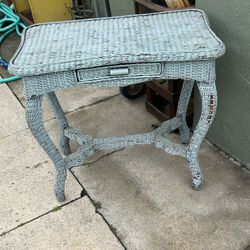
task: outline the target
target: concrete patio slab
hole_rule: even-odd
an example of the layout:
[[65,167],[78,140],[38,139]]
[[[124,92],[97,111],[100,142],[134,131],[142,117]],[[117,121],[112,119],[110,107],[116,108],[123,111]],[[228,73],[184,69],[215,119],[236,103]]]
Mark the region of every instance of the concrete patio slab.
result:
[[14,32],[8,36],[6,40],[5,39],[1,45],[1,56],[7,61],[9,61],[14,54],[14,53],[17,49],[21,40],[21,38]]
[[86,133],[91,135],[94,137],[102,137],[118,135],[119,136],[125,135],[133,133],[144,133],[148,132],[152,130],[152,125],[158,123],[159,125],[159,121],[156,118],[146,111],[145,105],[145,101],[144,97],[131,101],[120,95],[112,98],[106,101],[90,107],[73,112],[68,115],[70,126],[78,128],[82,130]]
[[159,150],[149,146],[138,146],[118,152],[103,158],[85,168],[75,168],[74,173],[89,193],[92,198],[99,201],[102,207],[100,211],[108,221],[115,227],[118,236],[128,249],[152,249],[156,250],[169,249],[233,249],[244,249],[250,242],[250,196],[249,191],[250,179],[248,174],[236,167],[212,147],[204,143],[200,156],[205,182],[203,188],[200,192],[196,192],[191,189],[191,179],[185,160],[175,157],[170,157]]
[[[54,180],[54,166],[28,131],[24,117],[22,85],[22,80],[8,84],[21,103],[15,97],[5,84],[0,87],[0,115],[1,119],[0,136],[0,194],[1,198],[0,209],[0,249],[82,249],[86,250],[111,249],[124,249],[114,234],[118,236],[127,249],[138,250],[193,249],[246,250],[250,248],[250,173],[236,166],[222,155],[217,149],[204,142],[200,154],[200,160],[205,180],[202,191],[196,192],[191,189],[191,179],[186,160],[170,156],[152,146],[138,146],[128,149],[98,152],[84,167],[74,168],[74,173],[94,202],[96,207],[111,227],[112,231],[95,209],[87,196],[80,198],[81,187],[69,172],[66,187],[66,202],[64,206],[56,201],[53,190]],[[151,125],[160,123],[145,110],[143,98],[130,102],[118,94],[118,88],[102,89],[86,87],[78,87],[57,92],[57,94],[71,126],[82,130],[93,137],[98,137],[148,132],[152,130]],[[59,138],[56,124],[46,102],[43,103],[46,127],[57,144]],[[9,59],[18,45],[19,39],[12,34],[2,46],[4,58]],[[7,71],[0,68],[0,74],[8,76]],[[77,145],[72,142],[72,148],[76,149]],[[176,135],[170,136],[176,141]]]
[[[89,86],[82,87],[78,87],[80,86],[72,88],[65,90],[60,90],[56,93],[59,100],[65,113],[68,113],[87,106],[92,105],[95,103],[97,103],[110,98],[119,94],[119,88],[106,88],[88,87]],[[53,116],[46,100],[43,103],[44,119],[47,120],[51,119]]]
[[[4,139],[0,140],[0,153],[1,157],[0,162],[0,195],[1,199],[0,206],[0,234],[14,228],[15,227],[47,212],[60,204],[56,200],[53,189],[54,185],[54,167],[52,163],[32,136],[28,130],[26,130],[14,135],[9,136]],[[82,190],[81,186],[78,183],[69,172],[66,187],[66,192],[67,202],[68,202],[79,197]]]
[[[152,249],[156,250],[169,249],[244,249],[250,242],[250,196],[249,192],[250,174],[239,168],[227,159],[215,148],[204,143],[200,152],[200,160],[205,180],[203,188],[200,192],[196,192],[191,189],[191,179],[186,160],[168,155],[162,151],[150,146],[139,146],[129,149],[125,149],[103,157],[87,167],[73,169],[73,171],[93,199],[99,201],[101,205],[100,211],[110,224],[114,226],[119,237],[128,249]],[[154,118],[144,110],[144,104],[141,99],[134,102],[129,102],[121,97],[116,97],[108,101],[82,110],[71,113],[68,117],[71,124],[83,130],[88,134],[98,136],[121,135],[131,133],[146,132],[151,130],[151,124],[155,122]]]
[[[70,126],[80,129],[83,132],[96,138],[118,135],[119,136],[136,133],[145,133],[152,130],[152,125],[160,122],[145,110],[144,103],[144,98],[140,98],[136,100],[130,101],[120,95],[119,96],[115,96],[105,101],[99,103],[93,106],[89,106],[75,111],[68,114],[67,117]],[[59,145],[59,138],[57,125],[55,120],[52,120],[45,123],[45,125],[55,143]],[[96,153],[90,160],[89,162],[95,161],[108,153],[116,151],[105,150]],[[78,145],[72,141],[71,148],[75,151]]]
[[53,212],[51,212],[1,237],[0,242],[0,249],[11,250],[15,249],[26,250],[42,249],[47,250],[51,249],[56,250],[78,250],[115,250],[124,249],[117,239],[112,233],[109,228],[100,215],[96,213],[93,206],[87,197],[84,197]]
[[[65,90],[60,90],[56,92],[58,98],[60,102],[65,113],[68,113],[73,111],[93,104],[109,98],[119,94],[119,87],[113,88],[101,88],[85,86],[80,86],[72,88]],[[9,86],[23,105],[25,105],[25,100],[23,94],[23,85],[22,81],[12,82]],[[44,120],[49,120],[54,117],[48,104],[46,98],[44,98],[43,105]]]
[[24,111],[23,108],[19,102],[15,97],[7,85],[3,84],[4,85],[0,85],[0,115],[1,119],[0,128],[0,139],[16,133],[19,131],[23,130],[28,127],[27,126],[25,119]]

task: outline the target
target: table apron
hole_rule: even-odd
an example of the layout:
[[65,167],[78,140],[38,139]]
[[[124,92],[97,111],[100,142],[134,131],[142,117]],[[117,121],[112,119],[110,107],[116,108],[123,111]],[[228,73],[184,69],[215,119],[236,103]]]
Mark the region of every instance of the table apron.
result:
[[[85,86],[108,87],[121,87],[144,82],[156,79],[178,79],[202,81],[209,83],[213,83],[215,80],[215,60],[206,60],[202,61],[178,62],[169,62],[137,64],[126,66],[126,64],[118,65],[112,65],[100,68],[77,69],[73,71],[58,72],[46,74],[23,77],[24,85],[24,95],[26,99],[45,94],[61,89],[68,88],[75,86]],[[113,69],[118,69],[115,73],[113,70],[108,78],[106,70],[110,72]],[[146,74],[145,69],[151,72]],[[133,70],[132,74],[128,73]],[[126,69],[127,66],[128,72]]]

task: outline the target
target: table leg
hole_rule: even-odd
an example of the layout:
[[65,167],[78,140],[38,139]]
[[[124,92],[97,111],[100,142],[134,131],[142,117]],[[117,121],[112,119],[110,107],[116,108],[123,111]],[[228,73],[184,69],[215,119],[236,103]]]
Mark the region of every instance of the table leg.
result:
[[61,202],[65,200],[64,190],[67,171],[65,167],[65,162],[62,156],[50,138],[44,126],[43,121],[41,105],[41,96],[36,96],[26,100],[25,111],[26,109],[26,119],[31,131],[33,135],[41,146],[45,151],[53,162],[55,166],[57,174],[56,175],[55,188],[55,192],[57,199]]
[[187,80],[183,82],[183,84],[181,92],[177,110],[177,117],[181,119],[182,123],[180,127],[179,126],[180,133],[180,137],[181,143],[185,144],[188,143],[190,134],[190,131],[187,125],[186,120],[186,114],[189,102],[192,92],[194,84],[194,81],[192,80]]
[[198,82],[197,85],[201,95],[202,107],[201,116],[191,139],[191,142],[187,150],[187,159],[188,159],[193,178],[193,187],[195,190],[199,190],[201,186],[202,182],[202,175],[199,164],[198,157],[198,153],[202,142],[207,132],[211,125],[214,118],[216,112],[217,102],[217,94],[215,82],[214,83]]
[[67,138],[64,134],[65,129],[69,127],[67,120],[59,102],[54,92],[53,92],[46,94],[49,103],[57,120],[59,126],[60,132],[60,145],[64,155],[69,155],[71,151],[70,149],[69,142],[69,138]]

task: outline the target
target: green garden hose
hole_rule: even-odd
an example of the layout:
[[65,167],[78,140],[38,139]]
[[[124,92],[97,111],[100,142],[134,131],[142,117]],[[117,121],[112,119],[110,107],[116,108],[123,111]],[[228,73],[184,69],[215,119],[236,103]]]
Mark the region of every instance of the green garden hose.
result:
[[[2,3],[2,0],[0,0],[0,12],[3,16],[0,20],[0,34],[1,32],[0,39],[0,47],[3,42],[8,36],[11,33],[15,31],[18,36],[21,36],[22,30],[26,28],[26,26],[14,12],[11,7],[8,6]],[[4,79],[0,79],[0,84],[15,81],[21,79],[21,77],[19,76],[12,76]],[[0,64],[5,67],[7,68],[8,64],[0,55]]]

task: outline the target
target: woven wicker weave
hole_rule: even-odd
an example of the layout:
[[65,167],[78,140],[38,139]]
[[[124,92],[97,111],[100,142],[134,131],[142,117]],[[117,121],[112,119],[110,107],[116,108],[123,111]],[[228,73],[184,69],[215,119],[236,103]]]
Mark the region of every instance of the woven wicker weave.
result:
[[32,75],[63,71],[67,71],[71,69],[87,68],[99,66],[126,63],[174,61],[187,61],[204,60],[218,57],[224,53],[224,45],[215,35],[210,29],[204,12],[197,10],[181,10],[170,12],[151,14],[109,18],[53,23],[30,26],[23,35],[20,47],[10,64],[9,70],[14,74],[23,76],[28,75]]
[[[206,15],[202,11],[189,9],[162,13],[64,22],[35,25],[28,28],[22,37],[21,45],[12,59],[9,69],[11,73],[23,76],[26,105],[26,115],[28,124],[34,136],[52,160],[57,172],[55,188],[57,199],[62,202],[65,198],[64,191],[67,169],[81,165],[98,150],[120,148],[132,146],[139,144],[152,144],[168,153],[184,157],[188,160],[193,180],[193,188],[197,191],[202,185],[202,176],[198,160],[198,154],[200,146],[215,116],[217,101],[217,96],[215,82],[215,59],[223,54],[225,50],[225,46],[210,29]],[[153,79],[175,79],[180,78],[185,79],[181,94],[176,117],[162,124],[160,128],[146,134],[129,135],[122,137],[100,138],[95,139],[69,126],[67,120],[53,91],[77,85],[93,85],[101,87],[118,86],[124,86]],[[58,122],[60,133],[60,146],[65,156],[63,157],[50,138],[43,124],[41,104],[42,95],[46,95]],[[200,91],[202,102],[201,118],[188,145],[190,134],[186,122],[186,111],[195,80]],[[180,144],[173,143],[168,139],[167,134],[176,129],[180,130]],[[68,140],[76,140],[80,146],[76,152],[71,153]]]

